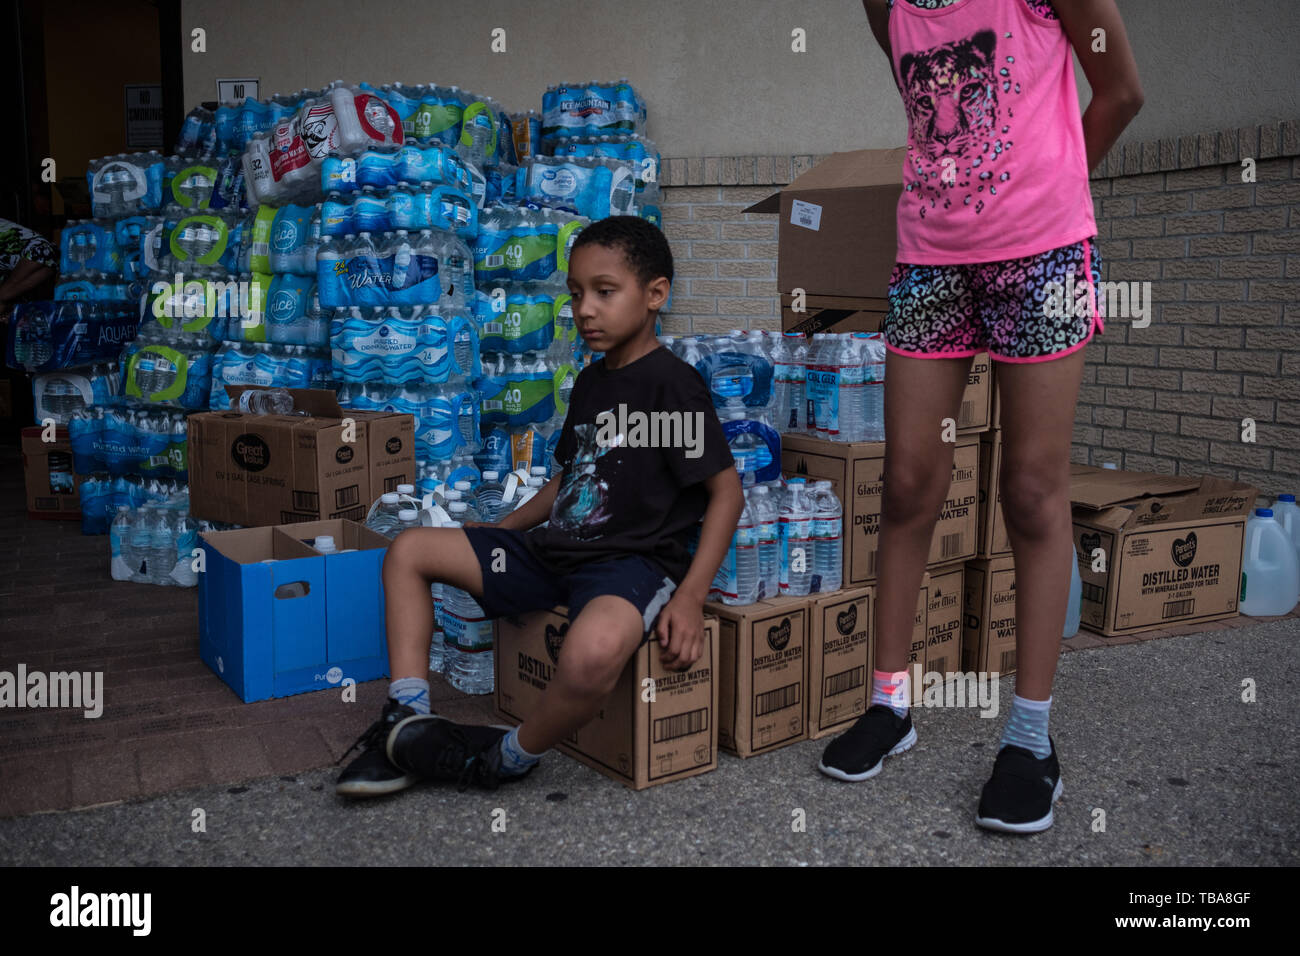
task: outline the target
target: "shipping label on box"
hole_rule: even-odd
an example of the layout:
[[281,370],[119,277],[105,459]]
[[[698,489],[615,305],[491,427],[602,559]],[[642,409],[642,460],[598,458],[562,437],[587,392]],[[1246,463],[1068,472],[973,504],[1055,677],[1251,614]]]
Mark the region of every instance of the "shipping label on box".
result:
[[[877,577],[876,567],[883,482],[885,442],[839,443],[797,435],[782,435],[782,471],[786,474],[831,480],[833,490],[844,506],[844,584],[850,587],[874,582]],[[935,527],[927,566],[945,564],[975,556],[978,510],[979,436],[960,436],[954,447],[951,483]]]
[[807,738],[807,635],[808,597],[798,598],[779,598],[739,607],[706,603],[707,613],[718,616],[720,629],[719,745],[745,758]]
[[963,670],[1006,675],[1015,672],[1016,659],[1015,577],[1014,560],[1010,555],[995,558],[970,560],[965,563],[964,583],[964,612],[962,642]]
[[[669,671],[660,663],[660,646],[653,640],[639,648],[626,665],[617,684],[595,717],[556,748],[596,770],[636,790],[713,770],[717,763],[719,630],[717,620],[706,615],[704,653],[688,672]],[[546,610],[515,619],[499,618],[494,662],[496,683],[495,713],[514,723],[522,723],[535,708],[563,660],[562,649],[570,624],[564,613]]]
[[873,642],[874,586],[840,591],[809,599],[809,738],[816,739],[839,732],[865,713],[870,695]]

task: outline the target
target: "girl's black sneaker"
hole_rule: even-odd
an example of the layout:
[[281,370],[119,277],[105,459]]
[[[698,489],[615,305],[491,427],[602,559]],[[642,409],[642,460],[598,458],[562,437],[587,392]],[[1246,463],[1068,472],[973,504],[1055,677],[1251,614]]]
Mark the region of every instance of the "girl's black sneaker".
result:
[[878,704],[872,706],[847,731],[836,738],[825,748],[819,767],[823,773],[841,780],[855,782],[868,779],[881,772],[884,756],[899,754],[911,748],[918,739],[911,722],[910,710],[900,718],[887,706]]
[[977,811],[976,822],[981,827],[1005,832],[1026,834],[1044,831],[1053,825],[1053,805],[1063,791],[1058,760],[1054,742],[1049,736],[1051,751],[1047,758],[1039,758],[1024,748],[1009,745],[1002,747],[997,756],[991,777],[984,786]]

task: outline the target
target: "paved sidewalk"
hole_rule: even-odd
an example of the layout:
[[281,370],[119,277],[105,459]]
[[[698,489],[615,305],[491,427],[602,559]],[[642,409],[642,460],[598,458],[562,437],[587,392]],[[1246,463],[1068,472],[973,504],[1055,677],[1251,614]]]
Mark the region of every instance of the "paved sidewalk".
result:
[[[1052,717],[1065,786],[1052,831],[1025,839],[982,832],[973,825],[973,810],[992,763],[1011,687],[1000,688],[1004,709],[998,719],[982,720],[974,710],[925,710],[915,713],[920,743],[871,781],[850,785],[821,776],[814,768],[824,742],[805,742],[745,762],[724,754],[718,771],[636,794],[559,754],[548,755],[531,777],[490,794],[431,785],[375,801],[352,803],[332,793],[335,770],[309,770],[231,786],[206,786],[96,809],[0,820],[0,854],[12,865],[142,865],[769,864],[1294,865],[1300,862],[1300,817],[1294,796],[1300,781],[1300,705],[1293,676],[1300,659],[1300,621],[1290,618],[1241,628],[1066,654],[1060,662]],[[1257,703],[1241,702],[1241,681],[1250,676],[1258,685]],[[196,808],[204,810],[206,833],[191,832]],[[799,809],[806,820],[806,833],[792,829]],[[1105,831],[1096,831],[1097,809],[1105,811]]]

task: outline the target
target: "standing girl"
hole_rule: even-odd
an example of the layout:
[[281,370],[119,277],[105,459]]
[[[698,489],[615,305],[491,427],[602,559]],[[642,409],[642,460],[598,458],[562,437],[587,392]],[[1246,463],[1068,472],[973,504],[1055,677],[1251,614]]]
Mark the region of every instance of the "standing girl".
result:
[[[994,767],[981,795],[975,823],[1016,834],[1043,831],[1053,823],[1052,805],[1062,790],[1056,750],[1047,730],[1052,687],[1066,614],[1073,547],[1068,487],[1073,422],[1087,341],[1104,330],[1095,295],[1102,271],[1087,174],[1104,157],[1144,102],[1136,66],[1115,0],[862,0],[874,35],[890,60],[910,127],[897,218],[898,261],[891,277],[884,335],[888,352],[885,393],[886,454],[877,576],[876,653],[871,706],[858,722],[826,748],[819,769],[842,780],[862,781],[879,773],[885,756],[909,749],[918,739],[910,719],[907,653],[918,594],[935,524],[950,484],[954,445],[942,439],[944,419],[956,419],[972,356],[986,349],[996,363],[1004,446],[1000,488],[1017,574],[1017,690]],[[1094,94],[1080,116],[1071,49],[1077,54]]]

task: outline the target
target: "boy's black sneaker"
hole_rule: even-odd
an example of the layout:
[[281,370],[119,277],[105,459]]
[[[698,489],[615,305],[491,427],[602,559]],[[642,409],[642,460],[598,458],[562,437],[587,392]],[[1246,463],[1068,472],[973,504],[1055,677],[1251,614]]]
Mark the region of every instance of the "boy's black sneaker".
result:
[[900,718],[888,706],[877,704],[870,707],[849,730],[833,740],[825,749],[818,767],[822,772],[837,779],[854,782],[866,780],[881,772],[884,757],[901,753],[911,748],[918,739],[911,722],[910,710]]
[[500,741],[509,728],[459,724],[439,717],[415,715],[398,722],[388,734],[386,753],[390,762],[418,779],[457,782],[462,790],[472,785],[494,790],[499,780],[516,778],[500,774]]
[[1049,737],[1051,752],[1047,758],[1038,758],[1025,748],[1010,745],[1002,747],[997,756],[991,777],[984,786],[977,811],[976,822],[980,827],[1012,833],[1034,833],[1044,831],[1053,825],[1053,804],[1061,795],[1063,788],[1054,741]]
[[386,741],[392,728],[403,719],[417,715],[415,710],[389,697],[380,718],[366,730],[340,758],[339,763],[358,747],[363,749],[362,754],[344,769],[336,783],[336,794],[352,797],[369,797],[385,795],[410,787],[417,782],[417,778],[394,766],[388,759],[385,752]]

